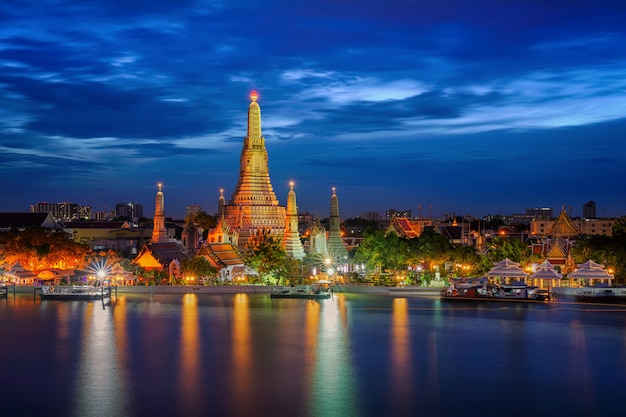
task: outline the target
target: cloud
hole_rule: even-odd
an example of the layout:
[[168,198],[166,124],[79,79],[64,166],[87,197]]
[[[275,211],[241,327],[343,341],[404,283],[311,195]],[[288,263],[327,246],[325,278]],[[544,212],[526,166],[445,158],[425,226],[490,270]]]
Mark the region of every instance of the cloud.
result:
[[[624,171],[615,132],[620,132],[626,107],[623,54],[625,3],[575,1],[565,7],[539,0],[512,1],[406,0],[356,2],[349,0],[238,2],[210,1],[86,1],[44,0],[36,2],[0,3],[0,152],[6,181],[27,181],[31,193],[14,188],[17,197],[30,199],[39,190],[62,189],[58,184],[72,184],[72,189],[89,190],[84,181],[97,181],[102,190],[124,187],[145,190],[148,201],[152,201],[156,177],[166,177],[171,192],[183,199],[206,198],[212,208],[215,201],[204,196],[205,191],[236,184],[250,89],[259,90],[263,130],[270,157],[270,168],[280,182],[295,174],[299,177],[299,205],[314,204],[317,197],[304,195],[308,191],[327,197],[329,182],[342,185],[342,204],[367,205],[363,183],[371,185],[383,196],[374,203],[415,205],[416,194],[424,206],[426,194],[445,205],[447,188],[472,173],[475,182],[501,187],[513,184],[520,193],[532,192],[527,169],[593,167],[588,177],[603,181],[610,172]],[[617,206],[625,200],[605,189],[601,192]],[[54,171],[46,179],[32,173]],[[102,200],[118,191],[98,193]],[[494,177],[494,168],[505,173]]]

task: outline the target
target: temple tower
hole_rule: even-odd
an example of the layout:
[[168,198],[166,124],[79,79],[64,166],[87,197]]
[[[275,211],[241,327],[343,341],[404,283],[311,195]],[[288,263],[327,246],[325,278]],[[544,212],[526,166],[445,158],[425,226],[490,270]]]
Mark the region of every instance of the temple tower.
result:
[[338,200],[334,186],[332,190],[329,224],[329,230],[328,243],[327,243],[329,255],[333,257],[336,261],[340,259],[344,259],[348,253],[343,242],[341,235],[340,221],[338,205]]
[[151,243],[166,242],[169,240],[167,235],[167,231],[165,227],[164,206],[164,196],[162,190],[162,185],[160,182],[158,185],[158,191],[156,194],[154,222],[152,238]]
[[247,134],[244,141],[240,159],[239,181],[228,204],[222,206],[223,215],[228,226],[239,231],[238,248],[244,250],[248,239],[258,229],[268,229],[276,237],[283,238],[285,229],[285,207],[279,205],[270,180],[268,164],[268,155],[265,145],[265,140],[261,132],[261,114],[260,107],[257,102],[258,97],[257,93],[253,91],[250,96],[251,100],[248,110]]
[[298,229],[298,217],[296,201],[296,195],[294,189],[294,183],[290,181],[290,190],[287,197],[286,216],[286,226],[284,238],[285,249],[288,256],[293,257],[291,258],[302,260],[305,256]]
[[221,218],[223,214],[223,208],[226,203],[225,200],[224,194],[224,190],[222,189],[220,189],[220,195],[218,201],[218,207],[217,216]]
[[195,254],[195,253],[199,246],[200,241],[200,237],[198,229],[195,225],[193,221],[194,213],[188,213],[186,218],[186,222],[183,230],[181,236],[182,246],[192,258]]
[[317,217],[311,230],[310,235],[310,242],[309,253],[311,254],[327,256],[328,255],[327,242],[327,235],[325,229]]

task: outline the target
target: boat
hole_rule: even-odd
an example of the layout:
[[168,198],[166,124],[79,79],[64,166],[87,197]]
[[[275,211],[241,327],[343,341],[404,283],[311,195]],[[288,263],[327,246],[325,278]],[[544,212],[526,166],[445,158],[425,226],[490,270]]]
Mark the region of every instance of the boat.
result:
[[321,285],[297,285],[295,286],[284,286],[272,288],[271,294],[271,298],[289,298],[312,299],[327,299],[331,297],[333,287]]
[[577,302],[596,303],[625,304],[626,304],[626,290],[622,288],[589,288],[574,296]]
[[111,286],[81,285],[55,286],[47,284],[41,287],[40,296],[42,300],[82,300],[86,301],[110,299],[111,293]]
[[489,301],[533,303],[546,303],[553,299],[552,292],[522,283],[503,284],[499,285],[490,283],[472,284],[453,284],[442,290],[440,296],[441,300],[450,301]]

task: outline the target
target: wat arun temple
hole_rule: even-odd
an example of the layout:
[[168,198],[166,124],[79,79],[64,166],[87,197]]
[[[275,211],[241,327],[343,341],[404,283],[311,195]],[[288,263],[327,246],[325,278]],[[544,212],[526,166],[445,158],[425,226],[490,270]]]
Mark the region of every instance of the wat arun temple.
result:
[[[247,133],[244,139],[240,159],[239,180],[228,204],[221,189],[218,201],[218,224],[216,228],[209,231],[208,242],[229,242],[235,244],[240,250],[244,250],[251,236],[261,230],[267,230],[274,236],[281,239],[288,255],[296,259],[302,259],[305,255],[298,228],[298,217],[294,184],[290,182],[290,190],[288,194],[286,207],[279,204],[270,179],[268,162],[269,158],[261,128],[261,113],[257,93],[253,91],[250,96],[251,102],[248,108]],[[328,235],[325,230],[317,228],[318,235],[313,237],[318,243],[321,237],[328,245],[319,244],[315,246],[314,252],[323,255],[331,254],[342,257],[348,254],[341,238],[337,196],[333,187],[329,228]]]

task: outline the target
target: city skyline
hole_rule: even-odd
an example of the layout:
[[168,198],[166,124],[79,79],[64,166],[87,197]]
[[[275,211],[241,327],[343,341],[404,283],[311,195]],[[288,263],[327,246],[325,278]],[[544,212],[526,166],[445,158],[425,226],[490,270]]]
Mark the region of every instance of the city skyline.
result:
[[437,216],[452,212],[460,215],[515,214],[531,207],[572,208],[574,217],[582,215],[582,205],[594,200],[599,218],[626,215],[626,194],[618,179],[626,177],[626,79],[623,75],[626,6],[618,1],[482,1],[470,3],[459,0],[319,1],[247,1],[123,2],[46,0],[0,4],[0,174],[4,191],[0,211],[25,211],[38,201],[69,201],[103,211],[129,201],[143,204],[146,217],[152,217],[157,183],[163,183],[166,217],[183,218],[186,207],[196,203],[209,213],[216,213],[220,188],[228,201],[237,182],[250,91],[258,91],[262,128],[269,156],[270,177],[280,205],[286,205],[290,181],[294,181],[299,210],[327,218],[333,186],[338,192],[340,217],[349,218],[368,211],[409,210]]

